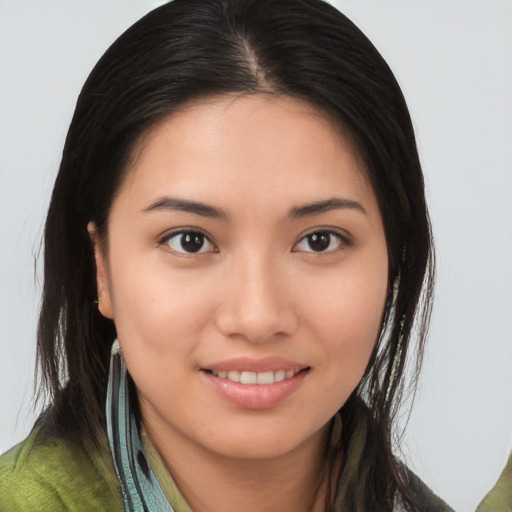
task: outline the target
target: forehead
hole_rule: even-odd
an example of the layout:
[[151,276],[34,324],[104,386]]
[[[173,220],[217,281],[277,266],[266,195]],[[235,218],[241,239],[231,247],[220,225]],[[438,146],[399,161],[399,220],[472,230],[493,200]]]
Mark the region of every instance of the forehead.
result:
[[317,195],[326,196],[340,193],[364,196],[370,201],[374,199],[361,158],[337,122],[308,103],[294,98],[265,95],[231,95],[196,100],[170,115],[155,125],[142,137],[122,188],[141,195],[170,194],[202,196],[224,202],[235,198],[225,195],[234,193],[254,199],[259,195],[263,198],[272,198],[280,194],[283,201],[300,201],[315,200]]

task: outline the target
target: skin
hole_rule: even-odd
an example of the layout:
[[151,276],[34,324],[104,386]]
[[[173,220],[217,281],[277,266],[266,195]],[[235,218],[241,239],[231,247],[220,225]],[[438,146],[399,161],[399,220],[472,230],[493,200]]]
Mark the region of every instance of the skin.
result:
[[[112,204],[106,245],[99,242],[94,224],[88,225],[96,255],[100,313],[114,320],[125,361],[137,387],[145,429],[193,511],[323,511],[323,457],[332,418],[360,381],[378,336],[388,289],[388,262],[386,241],[378,205],[357,153],[331,120],[302,101],[283,97],[252,95],[217,97],[195,102],[166,118],[143,137],[140,151]],[[256,361],[274,355],[304,367],[299,386],[271,407],[255,409],[232,403],[211,384],[213,378],[205,370],[224,360],[241,357]],[[222,211],[220,218],[157,205],[164,197],[199,202]],[[201,251],[188,253],[182,248],[180,230],[204,233]],[[346,201],[321,211],[297,214],[299,208],[335,198]],[[310,233],[329,232],[326,250],[312,250]]]

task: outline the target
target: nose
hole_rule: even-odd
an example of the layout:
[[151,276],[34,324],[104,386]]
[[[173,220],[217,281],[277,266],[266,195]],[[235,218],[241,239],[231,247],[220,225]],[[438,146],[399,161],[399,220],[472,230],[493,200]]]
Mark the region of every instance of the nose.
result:
[[298,324],[298,319],[293,303],[285,272],[279,271],[276,265],[264,258],[251,256],[247,258],[241,258],[226,271],[219,296],[220,302],[216,314],[216,323],[218,330],[226,336],[237,338],[241,338],[253,343],[263,343],[290,335],[294,332]]

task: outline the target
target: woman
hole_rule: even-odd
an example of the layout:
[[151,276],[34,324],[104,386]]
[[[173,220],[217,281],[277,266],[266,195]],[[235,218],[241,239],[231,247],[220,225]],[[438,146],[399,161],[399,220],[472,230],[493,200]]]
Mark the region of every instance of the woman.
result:
[[[365,36],[334,8],[319,0],[176,0],[148,14],[118,39],[95,67],[82,90],[68,134],[45,228],[45,279],[38,340],[39,362],[52,402],[27,440],[2,457],[0,506],[8,510],[224,510],[337,511],[448,510],[392,453],[393,420],[403,392],[406,360],[419,370],[429,315],[433,274],[433,251],[422,176],[408,109],[391,71]],[[418,335],[417,346],[410,345],[413,326]]]

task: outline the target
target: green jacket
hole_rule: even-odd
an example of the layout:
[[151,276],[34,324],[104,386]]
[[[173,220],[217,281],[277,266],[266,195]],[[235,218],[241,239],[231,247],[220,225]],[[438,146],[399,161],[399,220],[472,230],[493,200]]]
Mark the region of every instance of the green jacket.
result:
[[494,488],[488,493],[478,507],[476,512],[512,512],[512,453],[511,453],[507,464]]
[[[124,512],[124,506],[118,481],[111,458],[94,455],[78,442],[46,434],[37,428],[26,440],[15,446],[0,458],[0,512],[16,512],[49,511],[53,512],[76,511],[95,511]],[[144,450],[159,483],[175,512],[191,512],[190,508],[174,483],[159,455],[143,431]],[[110,453],[105,440],[102,452]],[[80,484],[77,488],[77,475],[80,475]]]
[[[52,435],[43,428],[34,430],[25,441],[17,445],[0,457],[0,512],[62,512],[93,511],[125,512],[119,484],[111,458],[101,455],[110,452],[105,440],[102,440],[102,448],[97,455],[74,439],[67,439],[60,435]],[[192,512],[172,480],[158,454],[143,432],[144,449],[157,479],[167,498],[176,512]],[[413,473],[409,473],[416,481],[410,483],[418,486],[424,494],[428,510],[445,511],[451,510],[440,501]]]
[[[57,512],[80,511],[97,511],[124,512],[124,506],[112,461],[108,458],[92,455],[80,444],[75,441],[55,437],[36,429],[26,440],[15,446],[0,458],[0,512],[27,512],[48,511]],[[80,475],[79,486],[76,476]]]

